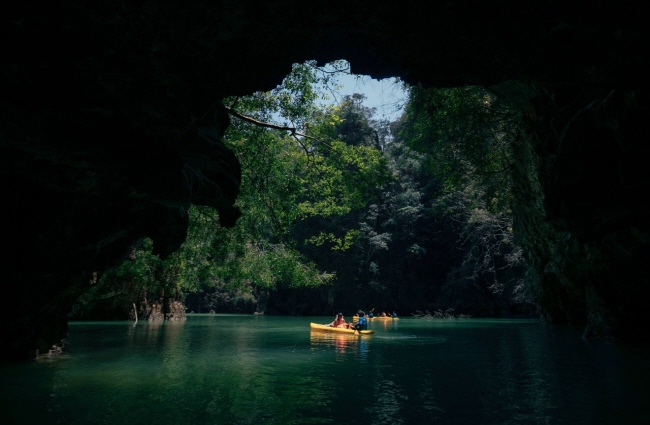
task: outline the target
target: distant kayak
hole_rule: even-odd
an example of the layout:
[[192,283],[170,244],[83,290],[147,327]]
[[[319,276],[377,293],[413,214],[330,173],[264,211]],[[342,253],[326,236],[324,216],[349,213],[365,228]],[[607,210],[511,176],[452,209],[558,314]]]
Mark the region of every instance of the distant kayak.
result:
[[326,325],[311,323],[310,326],[312,330],[317,330],[327,332],[339,333],[354,334],[360,334],[364,335],[368,334],[372,334],[375,332],[372,330],[364,330],[358,331],[353,329],[339,328],[331,327]]
[[[366,318],[369,320],[374,320],[378,319],[383,320],[388,320],[390,319],[395,320],[399,320],[399,317],[395,318],[388,316],[384,317],[378,316],[376,317],[369,318],[371,317]],[[358,316],[353,316],[353,320],[354,322],[358,321]]]

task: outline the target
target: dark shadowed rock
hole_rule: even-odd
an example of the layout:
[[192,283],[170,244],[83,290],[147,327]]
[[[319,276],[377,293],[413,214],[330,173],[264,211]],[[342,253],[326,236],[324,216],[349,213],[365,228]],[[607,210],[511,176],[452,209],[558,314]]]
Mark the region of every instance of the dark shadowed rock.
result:
[[500,85],[502,96],[521,103],[529,113],[527,141],[519,157],[520,195],[515,211],[522,243],[530,250],[531,276],[545,312],[556,320],[590,323],[590,334],[607,333],[648,339],[634,324],[642,321],[643,303],[639,293],[647,285],[648,231],[644,196],[648,191],[648,168],[644,163],[644,124],[649,121],[644,71],[649,37],[641,10],[609,0],[586,6],[583,2],[441,2],[221,1],[160,1],[15,3],[3,10],[0,76],[0,174],[4,212],[3,253],[0,280],[9,298],[9,328],[0,347],[4,357],[26,358],[63,338],[70,303],[88,287],[92,274],[118,263],[141,237],[152,237],[156,251],[167,256],[185,240],[190,203],[218,208],[222,225],[233,226],[240,214],[234,206],[240,180],[239,162],[220,140],[229,123],[220,99],[275,87],[295,61],[349,59],[355,72],[381,77],[396,76],[428,86]]

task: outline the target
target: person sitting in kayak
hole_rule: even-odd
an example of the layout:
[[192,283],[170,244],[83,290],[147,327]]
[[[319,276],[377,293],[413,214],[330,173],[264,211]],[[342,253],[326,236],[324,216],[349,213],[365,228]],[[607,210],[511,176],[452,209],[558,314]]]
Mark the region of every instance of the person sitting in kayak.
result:
[[338,313],[335,318],[334,321],[327,325],[330,327],[343,328],[349,328],[349,324],[346,323],[342,313]]
[[369,311],[368,318],[372,319],[374,316],[372,310],[370,313]]
[[367,320],[365,316],[365,312],[361,311],[358,314],[358,322],[352,328],[358,331],[363,330],[367,330]]
[[397,313],[394,311],[393,310],[392,317],[393,318],[397,318]]
[[386,311],[382,311],[381,316],[382,317],[387,317],[386,313],[384,312]]

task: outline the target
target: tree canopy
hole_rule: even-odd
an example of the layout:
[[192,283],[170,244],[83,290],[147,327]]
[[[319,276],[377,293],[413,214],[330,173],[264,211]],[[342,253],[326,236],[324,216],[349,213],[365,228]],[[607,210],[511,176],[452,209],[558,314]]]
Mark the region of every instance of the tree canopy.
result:
[[[319,103],[335,85],[344,63],[335,64],[334,71],[319,68],[315,62],[294,65],[291,72],[275,90],[222,100],[233,120],[224,141],[242,163],[242,181],[237,206],[244,213],[234,228],[221,228],[216,210],[206,207],[191,208],[189,234],[181,249],[164,260],[152,254],[151,242],[144,241],[124,264],[104,276],[98,287],[122,288],[123,310],[135,299],[165,296],[184,300],[190,310],[253,311],[286,314],[328,313],[338,305],[413,309],[419,303],[428,308],[452,308],[487,315],[502,314],[526,299],[521,280],[523,262],[520,249],[514,242],[510,208],[512,148],[517,141],[516,112],[484,88],[431,89],[409,88],[409,101],[403,116],[394,122],[376,119],[374,109],[364,106],[364,94],[345,95],[338,104]],[[78,302],[80,310],[97,295],[92,295]],[[307,293],[311,302],[299,301]]]

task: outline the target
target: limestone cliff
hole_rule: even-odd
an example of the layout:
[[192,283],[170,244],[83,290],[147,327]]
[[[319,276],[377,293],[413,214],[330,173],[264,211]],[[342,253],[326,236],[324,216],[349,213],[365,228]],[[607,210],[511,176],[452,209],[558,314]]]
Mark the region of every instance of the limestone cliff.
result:
[[544,316],[552,322],[566,322],[585,325],[584,338],[600,337],[639,344],[648,344],[648,331],[642,319],[645,301],[641,291],[649,284],[646,266],[650,253],[650,227],[643,198],[650,188],[643,153],[645,126],[650,117],[643,91],[592,89],[583,88],[539,93],[532,100],[536,111],[529,110],[529,132],[520,145],[517,182],[518,190],[515,211],[517,236],[524,247],[531,266],[528,278],[529,287],[533,289]]
[[[0,77],[0,173],[4,213],[3,252],[0,279],[11,299],[6,315],[11,319],[0,350],[5,357],[26,358],[40,345],[47,348],[64,335],[69,304],[89,286],[93,275],[120,261],[138,239],[149,235],[162,256],[175,250],[185,238],[188,206],[193,202],[218,208],[223,225],[233,225],[240,213],[234,206],[240,178],[239,162],[219,140],[229,123],[219,99],[274,88],[295,61],[349,59],[355,72],[381,77],[399,75],[409,82],[440,86],[471,84],[490,86],[514,79],[533,85],[541,96],[530,100],[530,144],[521,154],[521,197],[517,211],[522,240],[527,245],[542,308],[551,316],[577,317],[603,332],[613,323],[633,323],[641,318],[639,290],[648,283],[641,266],[648,257],[643,194],[648,192],[648,167],[643,165],[641,126],[647,118],[644,69],[649,37],[642,10],[610,0],[587,5],[582,2],[440,2],[427,4],[411,1],[174,1],[72,2],[16,2],[3,8]],[[527,93],[509,93],[514,99]]]

